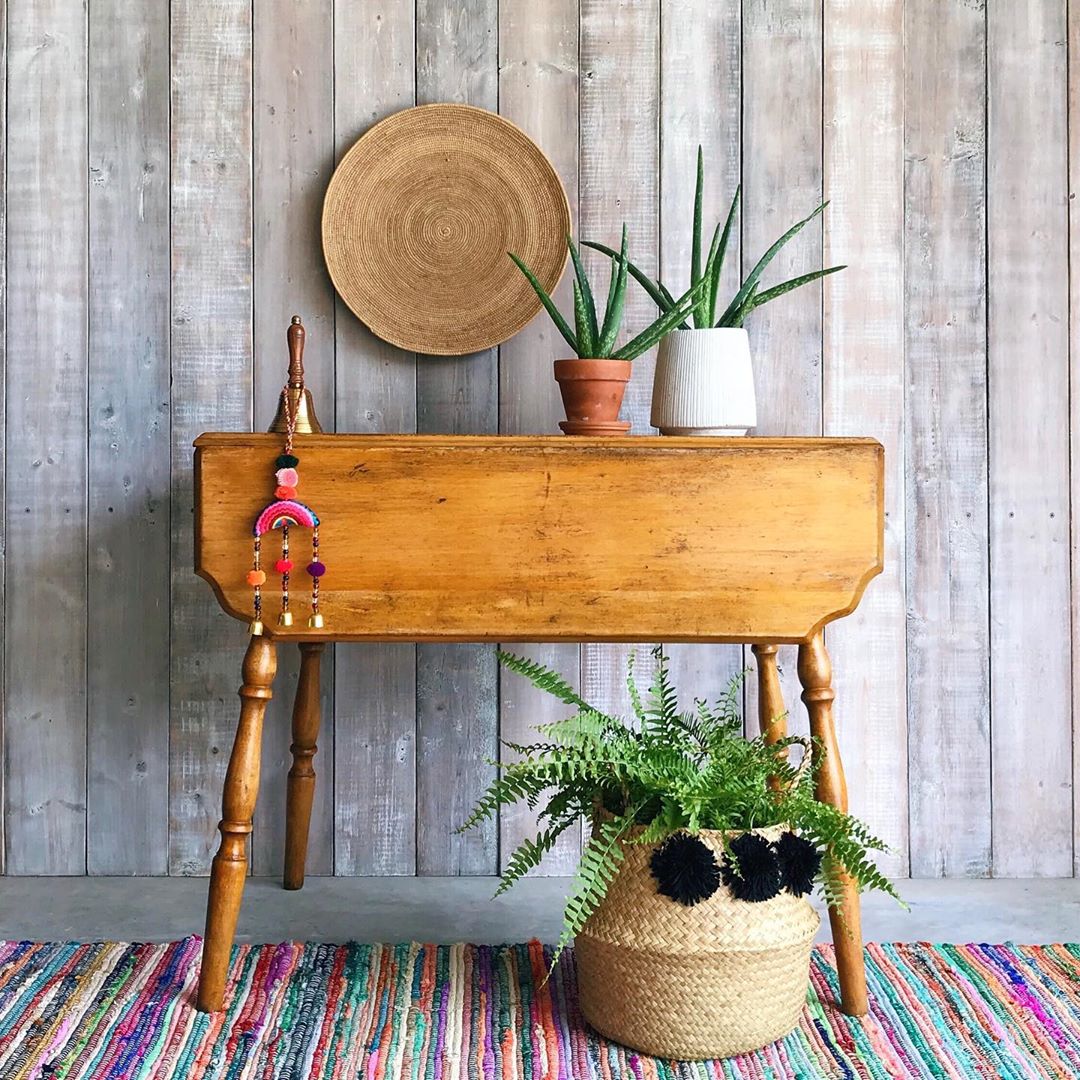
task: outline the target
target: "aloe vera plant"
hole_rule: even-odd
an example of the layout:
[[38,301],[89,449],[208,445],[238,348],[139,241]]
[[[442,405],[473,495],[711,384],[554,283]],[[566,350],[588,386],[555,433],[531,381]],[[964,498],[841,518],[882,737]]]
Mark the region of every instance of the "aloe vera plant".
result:
[[[693,328],[742,327],[746,318],[752,311],[789,292],[846,268],[841,265],[811,271],[761,291],[759,287],[762,275],[777,253],[808,224],[820,215],[829,203],[823,202],[806,217],[787,230],[760,258],[729,303],[718,313],[719,285],[730,238],[741,198],[741,184],[736,190],[725,221],[716,225],[705,261],[702,266],[702,218],[704,171],[702,149],[698,147],[690,275],[692,287],[689,294],[695,298],[688,315],[692,318]],[[627,269],[657,305],[663,318],[678,311],[681,301],[675,301],[669,289],[659,280],[653,280],[633,263],[627,263]],[[614,264],[620,260],[620,254],[600,243],[586,240],[583,244],[608,256]],[[691,329],[685,316],[667,328]]]
[[566,239],[573,265],[574,327],[570,326],[536,276],[516,254],[508,253],[529,282],[560,333],[578,358],[632,360],[658,343],[661,338],[690,315],[706,288],[706,281],[702,278],[677,300],[672,296],[655,321],[617,349],[616,343],[623,320],[628,273],[640,274],[627,258],[627,231],[624,223],[620,250],[601,249],[610,254],[612,262],[606,303],[602,320],[599,315],[593,291],[583,266],[579,250],[570,236]]

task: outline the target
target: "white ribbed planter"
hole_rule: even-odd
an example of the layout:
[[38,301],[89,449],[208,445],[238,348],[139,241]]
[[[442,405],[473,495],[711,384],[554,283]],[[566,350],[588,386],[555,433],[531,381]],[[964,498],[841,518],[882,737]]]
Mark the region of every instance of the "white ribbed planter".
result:
[[747,332],[740,328],[673,330],[660,343],[652,392],[651,424],[666,435],[745,435],[757,422],[755,393]]

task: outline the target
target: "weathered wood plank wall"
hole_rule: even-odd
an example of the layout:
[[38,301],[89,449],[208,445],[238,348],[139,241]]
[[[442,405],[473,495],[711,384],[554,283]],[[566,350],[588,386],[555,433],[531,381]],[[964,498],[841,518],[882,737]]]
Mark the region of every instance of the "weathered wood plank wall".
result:
[[[730,266],[747,270],[774,236],[825,198],[831,207],[779,260],[778,272],[843,261],[850,269],[753,317],[761,432],[873,434],[887,446],[887,568],[854,618],[830,630],[853,805],[894,845],[889,870],[920,875],[1062,875],[1080,865],[1077,743],[1080,541],[1070,513],[1080,490],[1080,401],[1069,357],[1080,354],[1080,222],[1073,198],[1080,99],[1080,16],[1062,0],[987,6],[970,0],[570,0],[452,3],[447,0],[107,0],[88,9],[54,0],[0,0],[0,86],[8,118],[0,145],[0,382],[0,526],[1,868],[10,873],[205,873],[233,725],[242,635],[191,573],[191,439],[202,430],[265,428],[284,372],[284,328],[294,310],[306,318],[308,369],[323,426],[344,431],[551,432],[561,411],[549,364],[563,346],[542,318],[499,349],[462,360],[407,356],[373,338],[333,296],[317,242],[320,199],[335,162],[374,120],[419,101],[465,101],[498,110],[532,134],[557,165],[581,233],[614,241],[624,220],[641,264],[685,283],[695,147],[706,147],[708,217],[719,216],[741,181],[746,209]],[[341,874],[491,874],[532,821],[521,811],[468,838],[452,832],[487,777],[498,734],[516,738],[554,712],[515,680],[499,678],[488,646],[339,646],[327,662],[310,869]],[[255,873],[279,870],[294,658],[284,654],[266,732],[264,779],[252,846]],[[611,702],[625,701],[624,648],[521,646]],[[688,695],[715,692],[744,661],[739,649],[672,647],[673,665]],[[638,362],[624,415],[647,431],[651,356]],[[784,650],[785,691],[800,726],[791,652]],[[547,860],[552,873],[573,866],[572,840]],[[629,322],[647,320],[650,308],[635,294]]]

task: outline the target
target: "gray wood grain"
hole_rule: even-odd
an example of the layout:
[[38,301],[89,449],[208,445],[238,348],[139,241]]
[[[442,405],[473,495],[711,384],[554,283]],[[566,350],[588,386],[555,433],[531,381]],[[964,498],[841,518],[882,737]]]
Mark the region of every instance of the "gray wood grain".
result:
[[[0,136],[0,403],[6,403],[7,397],[7,212],[7,138]],[[5,662],[6,650],[0,647],[0,875],[5,874],[7,845],[6,811],[5,722],[7,707]],[[0,641],[5,637],[5,600],[4,600],[7,523],[7,507],[5,487],[6,467],[6,407],[0,407]],[[7,0],[0,0],[0,115],[7,116]]]
[[172,530],[171,747],[169,869],[172,874],[206,873],[216,845],[224,776],[236,722],[244,630],[220,611],[205,583],[192,575],[192,439],[206,430],[250,430],[252,401],[252,33],[250,4],[236,0],[173,0],[171,12],[172,92],[171,132],[172,138]]
[[18,343],[8,354],[6,495],[8,507],[5,670],[21,674],[8,682],[6,730],[7,868],[11,873],[82,874],[86,868],[86,581],[87,205],[87,124],[86,15],[82,7],[53,0],[16,0],[9,9],[7,146],[8,280],[8,343]]
[[[1010,6],[924,0],[570,0],[452,3],[448,0],[105,1],[86,10],[54,0],[0,0],[0,187],[0,390],[7,389],[0,429],[0,615],[0,868],[12,873],[203,873],[214,849],[244,635],[191,572],[191,439],[202,430],[265,428],[284,372],[284,324],[296,310],[309,328],[307,367],[323,425],[345,431],[546,431],[562,414],[549,364],[564,348],[543,318],[499,350],[464,359],[414,358],[374,339],[332,295],[321,260],[317,211],[332,164],[375,119],[419,101],[460,100],[499,110],[540,141],[576,198],[575,233],[611,242],[626,219],[636,260],[679,285],[685,280],[695,145],[707,146],[707,220],[722,213],[740,174],[747,194],[739,255],[743,270],[823,193],[834,201],[823,222],[798,237],[768,276],[841,260],[850,270],[750,317],[762,432],[874,434],[887,446],[886,568],[853,618],[828,629],[852,806],[894,844],[893,872],[954,875],[1063,873],[1080,867],[1080,742],[1069,717],[1080,710],[1080,617],[1065,608],[1080,574],[1080,536],[1068,514],[1080,501],[1080,395],[1069,392],[1080,353],[1080,215],[1070,121],[1080,115],[1080,12],[1053,0]],[[325,712],[311,860],[315,874],[489,873],[533,822],[519,809],[467,841],[451,833],[487,780],[497,732],[517,737],[552,708],[519,679],[498,679],[490,649],[423,646],[419,687],[413,646],[343,646],[323,663]],[[293,658],[286,650],[270,715],[252,861],[259,872],[279,871]],[[602,704],[625,710],[625,647],[533,647]],[[671,662],[684,696],[716,690],[740,653],[676,645]],[[624,415],[646,431],[653,361],[637,360]],[[793,727],[803,726],[792,651],[781,651]],[[652,317],[648,300],[632,285],[628,329]],[[548,867],[570,869],[571,842]],[[647,646],[640,648],[639,683],[649,678]]]
[[[302,317],[306,331],[305,373],[323,429],[334,430],[334,295],[317,242],[323,195],[334,165],[333,112],[333,28],[332,0],[260,0],[254,8],[254,330],[255,430],[263,430],[273,419],[287,370],[286,329],[294,312]],[[291,765],[291,710],[299,668],[298,649],[279,649],[275,694],[265,716],[263,769],[252,840],[252,873],[275,874],[281,871],[284,847],[286,775]],[[333,873],[333,794],[334,760],[333,663],[329,652],[322,663],[322,721],[314,767],[317,775],[306,870],[312,875]],[[295,575],[299,618],[307,618],[307,574]],[[296,449],[303,483],[303,439],[298,437]],[[265,476],[268,500],[272,492],[272,475]],[[299,552],[304,553],[309,539],[301,534]]]
[[170,389],[169,384],[169,12],[167,0],[106,0],[89,8],[89,224],[89,559],[87,865],[90,874],[165,874],[168,852],[169,728]]
[[[617,247],[623,222],[627,224],[629,257],[653,277],[659,266],[659,224],[660,6],[657,0],[580,1],[580,92],[579,235]],[[630,707],[626,684],[627,655],[634,653],[637,683],[648,684],[652,661],[648,645],[587,646],[581,648],[582,695],[597,707],[626,715]],[[635,433],[648,433],[654,356],[652,352],[635,359],[621,415]],[[622,341],[644,327],[657,313],[645,293],[632,283],[627,295]],[[589,254],[585,264],[592,268],[602,267],[604,261]]]
[[906,474],[907,630],[912,872],[918,876],[989,874],[991,826],[988,599],[985,236],[985,19],[982,5],[938,4],[928,0],[908,0],[905,12],[905,136]]
[[[1080,205],[1075,195],[1080,187],[1080,155],[1075,152],[1075,126],[1080,120],[1080,5],[1071,5],[1068,10],[1068,102],[1070,135],[1068,140],[1069,220],[1069,272],[1070,304],[1069,330],[1070,386],[1080,386]],[[1074,874],[1080,873],[1080,723],[1076,722],[1080,714],[1080,596],[1075,584],[1080,581],[1080,530],[1073,526],[1071,544],[1071,590],[1072,692],[1071,699],[1073,722],[1072,774]],[[1070,482],[1072,507],[1080,506],[1080,394],[1070,392]]]
[[870,586],[857,611],[828,629],[828,647],[833,661],[840,746],[846,769],[851,807],[893,850],[879,861],[886,873],[906,875],[908,862],[908,809],[905,611],[903,192],[903,5],[901,0],[826,0],[824,11],[824,145],[825,197],[831,200],[824,250],[825,265],[848,264],[848,269],[828,279],[824,287],[823,330],[823,416],[826,435],[872,434],[885,445],[886,538],[885,571]]
[[[337,761],[335,803],[335,873],[412,875],[416,868],[416,651],[413,645],[341,645],[336,648],[335,736]],[[344,0],[335,6],[335,142],[339,158],[374,121],[415,103],[414,5],[410,4]],[[339,300],[336,309],[336,409],[338,430],[360,432],[411,432],[416,430],[416,357],[376,339]]]
[[[747,0],[743,8],[743,166],[742,263],[744,276],[779,236],[822,202],[822,31],[820,7],[795,0]],[[812,283],[753,312],[747,322],[753,359],[759,435],[815,435],[821,433],[821,286]],[[821,223],[812,222],[776,256],[762,282],[768,285],[821,266]],[[777,653],[784,696],[789,713],[789,731],[806,733],[809,726],[799,700],[795,648],[783,645]],[[756,681],[748,678],[746,689],[746,714],[753,719],[757,709]]]
[[[497,826],[491,822],[461,837],[454,832],[495,773],[484,761],[497,756],[498,708],[498,675],[494,649],[489,646],[428,644],[417,647],[417,871],[422,874],[494,873],[498,859]],[[455,101],[494,110],[498,108],[498,0],[480,0],[465,7],[450,0],[418,0],[416,35],[416,102]],[[498,431],[498,349],[460,357],[420,357],[416,363],[417,427],[422,433],[493,433]]]
[[[689,286],[697,153],[699,145],[704,154],[703,244],[707,245],[716,222],[724,220],[741,178],[741,86],[742,4],[737,0],[669,0],[661,6],[660,61],[660,274],[666,285],[678,296]],[[695,697],[714,700],[744,664],[740,646],[668,645],[671,674],[687,707]],[[740,283],[740,237],[736,230],[730,240],[722,278],[721,295],[731,297]]]
[[[567,191],[573,224],[577,218],[578,0],[556,0],[539,8],[528,0],[501,0],[499,8],[499,113],[521,126],[550,158]],[[565,344],[544,312],[500,348],[499,420],[501,433],[558,433],[558,422],[564,415],[551,364],[565,352]],[[499,732],[502,739],[524,744],[533,741],[535,725],[565,717],[567,710],[520,678],[503,671],[499,686]],[[581,675],[578,645],[534,644],[507,646],[512,651],[553,668],[576,686]],[[522,839],[536,835],[536,815],[525,804],[506,808],[499,816],[499,855],[502,868]],[[536,872],[542,874],[572,874],[580,848],[580,828],[569,829]],[[570,272],[566,272],[554,296],[564,311],[572,307]],[[512,757],[504,749],[499,756]]]
[[[1069,376],[1067,364],[1069,311],[1067,66],[1065,6],[1056,0],[1034,0],[1024,5],[987,5],[988,64],[987,201],[991,684],[992,862],[995,876],[1067,876],[1072,866],[1070,598],[1065,590],[1054,586],[1069,575]],[[1044,703],[1033,723],[1032,689]]]

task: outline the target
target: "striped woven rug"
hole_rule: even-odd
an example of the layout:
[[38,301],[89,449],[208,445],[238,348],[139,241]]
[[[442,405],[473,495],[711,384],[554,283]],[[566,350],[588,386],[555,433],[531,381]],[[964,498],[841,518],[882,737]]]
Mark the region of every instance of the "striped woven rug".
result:
[[657,1078],[981,1077],[1023,1078],[1080,1077],[1080,945],[869,945],[867,952],[872,1011],[862,1022],[845,1018],[830,1005],[836,982],[830,946],[815,951],[810,997],[800,1027],[785,1040],[756,1053],[725,1061],[678,1064],[643,1058],[588,1033],[577,1010],[572,956],[541,989],[546,949],[537,943],[514,946],[394,946],[293,944],[237,948],[224,1013],[205,1016],[191,1006],[201,942],[193,938],[166,945],[0,943],[0,1076],[5,1080],[46,1077],[81,1078],[363,1078],[574,1080],[650,1080]]

